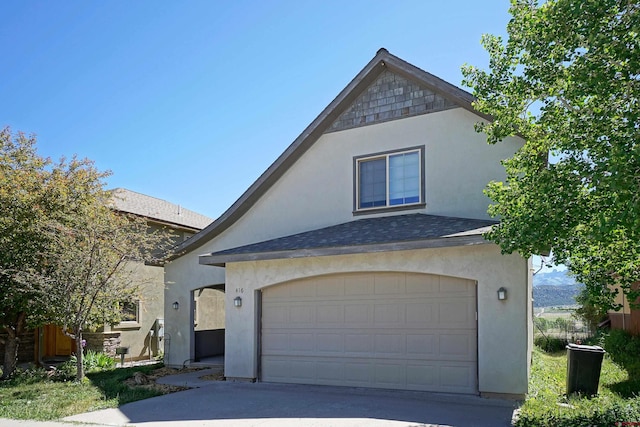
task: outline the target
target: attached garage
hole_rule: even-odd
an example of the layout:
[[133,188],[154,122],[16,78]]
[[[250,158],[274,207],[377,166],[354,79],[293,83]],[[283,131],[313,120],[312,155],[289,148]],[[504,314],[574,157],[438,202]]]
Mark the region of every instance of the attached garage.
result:
[[477,351],[476,281],[438,275],[397,272],[362,272],[311,277],[263,288],[262,295],[259,378],[263,381],[274,382],[350,386],[474,394],[478,394]]

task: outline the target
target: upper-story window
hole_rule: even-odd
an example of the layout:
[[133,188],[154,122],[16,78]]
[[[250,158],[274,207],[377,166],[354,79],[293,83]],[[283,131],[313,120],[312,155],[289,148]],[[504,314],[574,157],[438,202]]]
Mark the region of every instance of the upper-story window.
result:
[[408,150],[383,153],[355,158],[355,204],[356,211],[414,205],[424,203],[423,198],[423,148],[413,148]]

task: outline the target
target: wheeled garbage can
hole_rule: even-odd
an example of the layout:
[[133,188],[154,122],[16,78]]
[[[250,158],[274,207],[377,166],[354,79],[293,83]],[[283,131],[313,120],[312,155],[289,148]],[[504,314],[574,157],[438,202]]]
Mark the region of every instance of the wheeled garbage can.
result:
[[605,352],[601,347],[584,345],[570,344],[566,346],[567,350],[567,395],[575,393],[580,393],[585,395],[592,396],[597,394],[603,357]]

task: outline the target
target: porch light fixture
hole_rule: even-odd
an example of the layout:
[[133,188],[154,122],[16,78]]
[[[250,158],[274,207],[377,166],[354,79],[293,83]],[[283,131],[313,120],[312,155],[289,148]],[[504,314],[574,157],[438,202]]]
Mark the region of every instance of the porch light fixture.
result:
[[238,296],[234,298],[234,306],[238,308],[242,306],[242,298],[239,296]]
[[504,287],[500,287],[497,292],[498,296],[498,300],[506,300],[507,298],[507,291]]
[[174,310],[178,310],[179,308],[179,303],[180,302],[176,301],[172,304],[172,306]]

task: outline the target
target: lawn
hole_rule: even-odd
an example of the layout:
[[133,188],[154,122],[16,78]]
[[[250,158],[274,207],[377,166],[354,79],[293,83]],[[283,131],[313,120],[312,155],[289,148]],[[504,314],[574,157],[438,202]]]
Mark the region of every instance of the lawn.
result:
[[53,420],[76,414],[99,409],[117,407],[123,404],[156,396],[162,393],[157,391],[138,387],[130,387],[123,382],[137,372],[147,374],[163,365],[161,364],[108,370],[87,374],[85,381],[81,382],[71,381],[64,381],[48,378],[43,370],[32,370],[21,373],[11,380],[0,383],[0,418],[43,420]]
[[608,427],[640,425],[640,350],[640,339],[636,338],[632,339],[625,334],[614,331],[611,336],[607,336],[603,343],[607,352],[603,362],[598,395],[592,398],[580,396],[566,397],[566,378],[567,362],[566,351],[548,354],[539,349],[534,350],[528,397],[522,406],[516,426],[520,427],[593,426],[604,426]]

